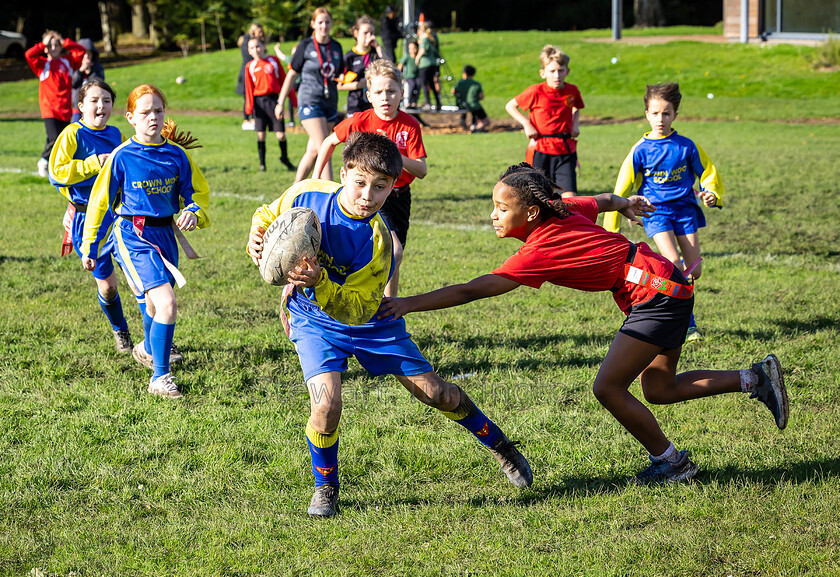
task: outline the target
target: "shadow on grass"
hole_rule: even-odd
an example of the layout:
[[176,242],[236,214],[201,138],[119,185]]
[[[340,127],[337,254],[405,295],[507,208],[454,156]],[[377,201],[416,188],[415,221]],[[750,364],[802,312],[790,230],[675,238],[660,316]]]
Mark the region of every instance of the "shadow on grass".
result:
[[717,469],[702,469],[697,481],[701,482],[709,480],[721,483],[727,483],[735,481],[745,481],[753,484],[776,485],[783,482],[797,484],[808,483],[821,480],[825,477],[840,477],[840,458],[829,458],[820,460],[807,460],[796,463],[792,463],[784,467],[775,467],[768,469],[745,469],[734,466],[729,466]]
[[[480,359],[468,359],[438,364],[434,369],[440,374],[464,374],[472,372],[485,372],[500,368],[528,371],[535,371],[560,365],[570,367],[598,367],[603,360],[603,356],[586,354],[584,352],[609,346],[613,338],[612,333],[593,334],[553,334],[524,337],[507,337],[503,335],[453,337],[452,335],[426,336],[414,339],[421,352],[442,347],[463,350],[466,357],[470,351],[480,351]],[[548,354],[534,356],[534,352],[547,351]],[[523,355],[512,351],[526,351]]]
[[772,328],[760,330],[747,330],[743,329],[721,330],[720,333],[725,333],[744,340],[755,340],[770,341],[778,338],[778,333],[784,336],[793,337],[803,334],[814,334],[828,330],[834,330],[840,323],[840,318],[820,315],[812,318],[802,319],[779,319],[768,321],[779,328],[777,330]]
[[[793,484],[803,484],[823,481],[825,477],[840,477],[840,458],[829,458],[820,460],[807,460],[785,466],[766,469],[747,469],[731,466],[714,469],[702,469],[692,483],[701,484],[712,482],[723,484],[737,483],[742,484],[773,486],[784,483]],[[517,503],[524,505],[535,504],[560,497],[576,497],[619,493],[628,486],[625,477],[620,476],[612,477],[572,477],[565,479],[563,483],[542,487],[538,486],[525,491],[516,499]],[[489,496],[471,499],[471,504],[480,507],[496,502],[497,498]]]

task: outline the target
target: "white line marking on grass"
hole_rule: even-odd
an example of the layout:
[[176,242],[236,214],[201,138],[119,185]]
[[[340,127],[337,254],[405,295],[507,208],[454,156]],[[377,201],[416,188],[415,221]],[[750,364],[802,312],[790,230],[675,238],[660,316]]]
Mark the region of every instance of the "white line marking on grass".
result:
[[24,169],[14,168],[0,168],[0,173],[29,173],[34,175],[37,174],[37,171],[29,171]]
[[211,191],[211,197],[224,197],[237,199],[241,200],[250,201],[265,202],[266,200],[265,195],[250,195],[237,193],[218,191]]
[[492,230],[492,226],[488,225],[474,225],[464,224],[442,223],[431,221],[413,221],[412,224],[437,228],[441,228],[453,230],[474,231],[481,231]]

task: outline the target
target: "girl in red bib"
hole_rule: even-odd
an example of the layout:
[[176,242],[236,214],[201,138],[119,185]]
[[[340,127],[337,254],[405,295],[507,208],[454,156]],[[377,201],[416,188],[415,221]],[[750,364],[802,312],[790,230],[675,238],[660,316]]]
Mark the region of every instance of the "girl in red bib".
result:
[[618,306],[627,316],[605,357],[592,388],[598,401],[650,452],[651,465],[630,480],[636,483],[689,481],[699,470],[686,450],[678,451],[664,434],[651,411],[628,390],[638,376],[646,400],[653,404],[669,404],[729,392],[747,392],[764,403],[773,414],[778,428],[787,426],[788,401],[780,363],[773,354],[748,369],[725,371],[698,370],[677,374],[677,366],[693,307],[693,294],[686,280],[676,266],[643,243],[635,245],[620,234],[607,232],[595,222],[599,212],[617,211],[636,223],[655,210],[645,198],[637,196],[627,199],[610,194],[561,200],[556,184],[526,163],[509,167],[494,188],[492,222],[498,238],[514,237],[526,243],[513,256],[491,273],[466,282],[408,298],[385,299],[378,317],[401,317],[409,312],[442,309],[505,293],[525,284],[537,289],[545,282],[586,291],[611,291]]

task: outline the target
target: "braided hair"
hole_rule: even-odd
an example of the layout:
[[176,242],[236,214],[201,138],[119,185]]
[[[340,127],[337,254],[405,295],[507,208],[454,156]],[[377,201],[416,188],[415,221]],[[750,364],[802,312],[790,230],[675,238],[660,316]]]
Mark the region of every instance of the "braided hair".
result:
[[512,189],[517,199],[526,206],[538,205],[542,217],[547,218],[552,216],[562,219],[571,215],[560,195],[560,187],[552,181],[542,172],[525,161],[516,165],[509,166],[498,180]]

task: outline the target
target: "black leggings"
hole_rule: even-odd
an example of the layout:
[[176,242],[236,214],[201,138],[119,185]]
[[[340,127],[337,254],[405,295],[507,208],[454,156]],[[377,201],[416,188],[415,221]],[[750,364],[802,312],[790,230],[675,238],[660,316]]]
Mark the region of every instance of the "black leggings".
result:
[[69,121],[64,121],[54,118],[42,118],[44,123],[47,135],[44,150],[42,153],[41,157],[48,160],[52,149],[60,133],[69,125]]
[[436,106],[440,109],[441,102],[439,93],[436,88],[435,83],[435,75],[437,68],[436,66],[431,66],[418,69],[418,78],[423,87],[423,91],[425,103],[431,104],[429,93],[430,87],[435,98]]

